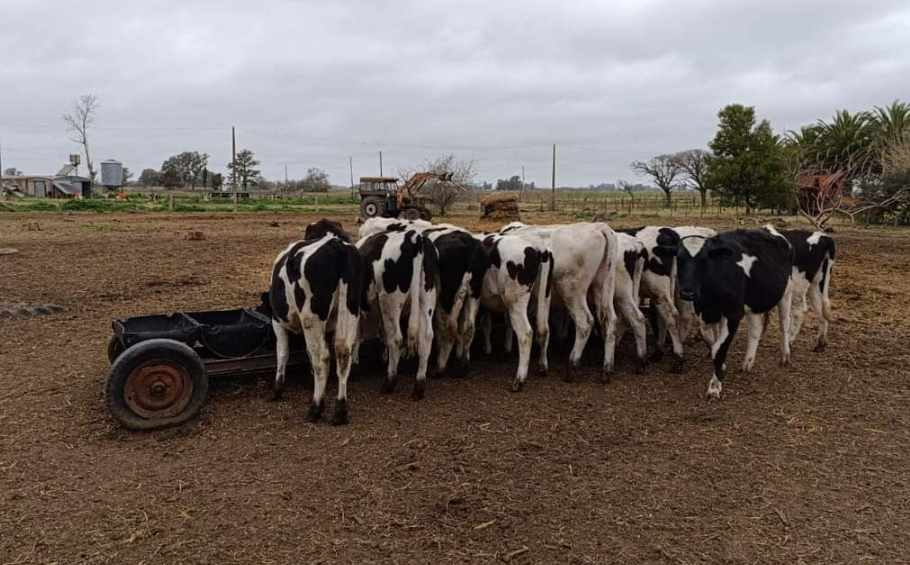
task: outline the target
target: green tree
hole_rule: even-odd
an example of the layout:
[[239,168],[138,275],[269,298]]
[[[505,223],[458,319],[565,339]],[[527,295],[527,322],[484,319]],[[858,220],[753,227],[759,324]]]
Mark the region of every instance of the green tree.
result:
[[128,167],[124,166],[122,169],[122,182],[121,186],[127,186],[134,175],[129,169]]
[[144,187],[152,187],[161,186],[161,173],[151,168],[146,168],[141,173],[138,179],[138,184]]
[[725,203],[745,206],[747,214],[757,207],[777,207],[791,204],[793,196],[793,183],[787,173],[786,155],[779,139],[773,132],[768,121],[764,120],[757,124],[754,108],[736,104],[725,106],[718,114],[720,122],[718,131],[709,146],[714,155],[707,159],[708,169],[705,178],[706,186],[716,194]]
[[236,162],[237,170],[233,171],[233,164],[229,163],[227,167],[231,173],[230,176],[230,181],[233,186],[236,172],[237,182],[243,190],[247,190],[250,185],[255,185],[261,178],[260,171],[254,168],[260,164],[260,161],[256,160],[252,151],[248,149],[242,149],[236,156]]
[[210,173],[210,182],[212,190],[218,191],[222,189],[223,183],[223,175],[220,173]]
[[201,178],[202,172],[206,167],[209,155],[193,151],[191,152],[183,152],[167,159],[162,165],[161,170],[162,174],[168,175],[169,181],[174,182],[176,178],[180,180],[175,187],[179,187],[188,188],[194,190],[197,183]]
[[517,175],[514,175],[508,179],[498,179],[496,185],[496,191],[507,190],[522,190],[522,186],[521,177]]

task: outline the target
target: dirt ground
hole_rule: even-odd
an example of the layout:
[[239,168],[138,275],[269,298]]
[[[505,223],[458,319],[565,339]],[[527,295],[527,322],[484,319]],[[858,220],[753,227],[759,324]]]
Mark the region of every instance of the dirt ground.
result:
[[[607,386],[596,385],[597,352],[587,355],[588,378],[571,384],[559,379],[567,354],[553,351],[549,377],[531,377],[524,393],[507,392],[517,359],[476,360],[467,378],[431,380],[424,401],[409,400],[410,374],[406,373],[393,396],[380,396],[376,376],[350,384],[350,426],[310,425],[303,418],[310,396],[303,379],[292,380],[283,402],[270,404],[265,378],[217,379],[199,418],[178,429],[132,434],[113,424],[102,404],[111,318],[170,311],[252,306],[267,283],[270,262],[312,217],[273,214],[172,215],[0,214],[0,247],[17,247],[20,253],[0,257],[0,302],[61,304],[65,313],[22,319],[0,319],[0,564],[41,563],[191,564],[410,563],[910,563],[910,349],[909,231],[837,228],[838,256],[832,291],[836,319],[824,355],[811,352],[816,325],[811,314],[794,353],[793,367],[778,369],[775,324],[763,338],[754,374],[739,374],[745,332],[736,339],[724,400],[708,404],[703,398],[710,371],[705,347],[692,343],[685,373],[671,375],[668,362],[652,365],[643,377],[632,373],[632,344],[621,343],[617,376]],[[204,242],[183,239],[190,229],[204,232]]]

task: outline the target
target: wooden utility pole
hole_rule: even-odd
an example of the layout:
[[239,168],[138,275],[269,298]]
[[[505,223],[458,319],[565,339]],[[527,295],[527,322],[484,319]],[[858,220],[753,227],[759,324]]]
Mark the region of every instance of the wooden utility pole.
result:
[[351,198],[353,199],[355,195],[354,194],[354,184],[353,173],[352,156],[349,156],[350,179],[351,194]]
[[551,197],[551,210],[554,211],[556,210],[556,150],[556,144],[553,144],[552,163],[552,174]]
[[237,178],[236,155],[236,146],[235,127],[232,125],[232,195],[233,211],[236,212],[237,208]]
[[285,176],[284,195],[286,195],[289,193],[288,188],[289,188],[288,171],[287,165],[286,164],[284,168],[285,172]]
[[383,172],[382,151],[379,151],[379,157],[380,173],[380,177],[382,177],[383,173]]

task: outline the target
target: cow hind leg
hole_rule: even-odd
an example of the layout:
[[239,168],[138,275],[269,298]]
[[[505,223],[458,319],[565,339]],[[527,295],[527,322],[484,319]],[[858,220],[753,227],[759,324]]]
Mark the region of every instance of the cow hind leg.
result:
[[671,339],[674,355],[674,363],[672,369],[672,373],[681,373],[683,368],[684,361],[683,350],[683,346],[677,330],[678,311],[673,303],[670,300],[662,299],[655,302],[655,306],[662,321]]
[[391,393],[394,389],[401,353],[404,338],[401,331],[400,318],[403,307],[404,299],[395,300],[390,296],[380,298],[380,308],[382,324],[386,338],[386,347],[388,354],[387,375],[380,389],[380,393]]
[[533,336],[533,331],[527,313],[527,309],[529,297],[525,296],[510,305],[509,310],[509,319],[517,338],[519,351],[519,361],[516,377],[512,384],[511,389],[514,393],[521,390],[526,380],[530,358]]
[[[819,326],[816,344],[814,348],[814,352],[822,352],[826,348],[827,342],[827,334],[830,318],[830,304],[826,309],[825,304],[826,298],[817,286],[812,286],[809,291],[813,311],[817,317]],[[791,328],[791,335],[793,331]]]
[[287,330],[273,319],[272,324],[276,340],[276,374],[274,379],[271,399],[274,401],[280,400],[284,389],[286,372],[286,368],[289,356],[289,335]]
[[484,338],[484,352],[487,356],[492,355],[491,333],[492,329],[492,314],[488,311],[483,311],[481,314],[481,328]]
[[638,359],[638,365],[635,371],[639,374],[643,374],[646,368],[648,358],[647,354],[646,333],[646,321],[644,316],[635,303],[623,300],[618,304],[620,316],[618,320],[622,320],[622,324],[617,323],[617,342],[621,340],[620,326],[624,328],[627,324],[632,329],[636,345],[636,351]]
[[325,394],[330,368],[330,356],[329,349],[325,341],[325,323],[314,323],[304,327],[304,332],[306,344],[314,378],[314,389],[312,403],[306,417],[309,422],[316,422],[321,418],[324,412]]
[[414,388],[411,397],[414,400],[419,400],[424,397],[426,386],[426,380],[430,355],[431,353],[434,335],[433,322],[430,312],[436,301],[435,291],[422,298],[420,317],[420,329],[418,343],[418,366]]
[[748,331],[748,342],[745,356],[742,368],[743,372],[750,372],[753,368],[759,343],[764,327],[764,320],[765,314],[747,313],[745,317]]
[[566,302],[566,307],[569,315],[575,326],[575,340],[570,354],[568,370],[563,379],[567,382],[574,380],[574,376],[578,369],[583,352],[593,326],[594,320],[593,316],[588,306],[587,299],[584,293],[576,292],[571,294],[567,293],[572,298]]

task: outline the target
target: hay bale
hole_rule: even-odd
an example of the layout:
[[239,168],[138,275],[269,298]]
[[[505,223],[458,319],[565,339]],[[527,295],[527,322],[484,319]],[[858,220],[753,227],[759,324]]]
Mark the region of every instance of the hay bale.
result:
[[190,231],[186,234],[185,239],[191,241],[200,241],[206,239],[204,233],[201,231]]
[[520,219],[519,202],[519,194],[514,192],[504,191],[498,191],[488,195],[481,200],[481,204],[483,212],[481,218],[502,221],[514,221]]

